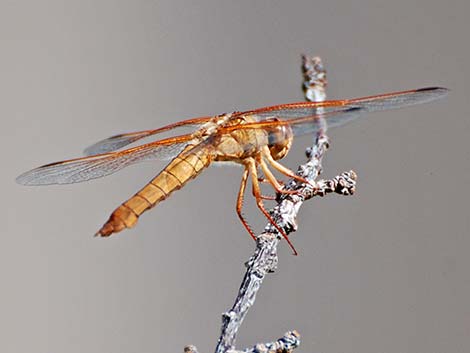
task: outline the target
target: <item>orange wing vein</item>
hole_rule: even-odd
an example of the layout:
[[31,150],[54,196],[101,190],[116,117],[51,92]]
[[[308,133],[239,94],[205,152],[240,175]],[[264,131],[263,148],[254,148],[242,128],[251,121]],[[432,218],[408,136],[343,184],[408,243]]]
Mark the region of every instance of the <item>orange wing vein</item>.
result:
[[[354,99],[319,102],[311,102],[293,103],[262,108],[241,113],[235,113],[234,117],[241,115],[255,115],[261,122],[225,127],[218,133],[225,133],[239,129],[247,129],[268,128],[283,125],[290,125],[296,135],[314,132],[318,129],[318,123],[322,117],[328,120],[328,127],[338,126],[354,119],[362,113],[398,108],[428,102],[442,97],[449,91],[445,88],[432,87]],[[28,185],[67,184],[80,182],[109,175],[129,165],[142,161],[152,159],[168,159],[172,158],[182,151],[194,138],[194,134],[187,134],[146,144],[119,152],[103,153],[92,156],[53,163],[28,171],[17,178],[18,183]],[[199,125],[209,121],[211,117],[203,117],[186,120],[157,129],[118,135],[99,142],[87,149],[87,153],[93,153],[118,149],[141,138],[183,126]],[[285,120],[277,121],[262,121],[274,116]],[[322,108],[322,113],[318,114],[318,108]]]
[[196,128],[212,119],[212,117],[199,117],[178,122],[156,129],[127,133],[115,135],[100,141],[88,147],[84,151],[85,155],[89,156],[97,154],[100,154],[117,150],[140,139],[181,127],[191,127]]
[[[288,120],[267,121],[263,121],[248,123],[241,125],[236,125],[225,127],[220,130],[220,133],[226,134],[236,130],[261,129],[269,129],[278,126],[291,126],[295,136],[303,134],[315,132],[319,128],[321,119],[325,119],[328,123],[328,127],[330,126],[329,122],[334,120],[343,124],[356,118],[366,111],[362,108],[356,107],[348,107],[343,110],[325,113],[320,113],[292,118]],[[273,115],[283,120],[284,115]]]
[[[287,125],[291,126],[295,136],[316,132],[319,127],[320,118],[325,118],[328,124],[328,128],[340,126],[355,119],[365,113],[399,108],[429,102],[443,97],[448,93],[448,89],[437,87],[431,87],[392,93],[354,99],[340,100],[317,102],[305,102],[285,104],[262,108],[236,114],[239,115],[254,115],[261,121],[237,126],[231,126],[224,129],[225,133],[235,130],[244,129],[249,129],[268,128],[278,126]],[[270,117],[276,117],[282,119],[278,121],[262,121]],[[322,112],[318,113],[318,108],[322,108]]]
[[178,154],[191,142],[195,142],[192,134],[187,134],[150,143],[139,146],[122,151],[100,154],[88,157],[79,158],[48,164],[26,172],[15,179],[19,183],[25,185],[41,185],[77,183],[109,175],[123,168],[133,164],[147,160],[158,159],[170,159]]
[[394,109],[425,103],[441,98],[447,94],[449,90],[445,88],[437,87],[430,87],[384,94],[353,99],[322,101],[324,102],[309,102],[291,103],[261,108],[241,113],[239,115],[256,115],[262,118],[273,116],[279,116],[286,119],[315,115],[317,108],[323,108],[322,112],[336,112],[352,108],[362,108],[364,112],[370,112]]

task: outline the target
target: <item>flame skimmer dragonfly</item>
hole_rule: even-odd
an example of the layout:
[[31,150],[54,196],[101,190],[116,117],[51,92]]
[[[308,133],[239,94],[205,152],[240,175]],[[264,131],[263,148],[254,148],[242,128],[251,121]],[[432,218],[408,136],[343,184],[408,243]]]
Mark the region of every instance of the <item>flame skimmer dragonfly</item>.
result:
[[[106,237],[135,225],[140,215],[168,197],[172,192],[181,188],[190,180],[197,176],[213,162],[235,162],[243,166],[244,170],[236,204],[236,210],[240,220],[254,239],[255,235],[244,219],[241,212],[245,190],[248,178],[251,174],[252,191],[259,209],[287,241],[296,253],[286,234],[276,223],[265,209],[260,189],[258,171],[261,170],[265,178],[278,193],[293,193],[283,189],[280,183],[271,172],[270,167],[289,177],[298,178],[292,171],[277,162],[287,154],[295,136],[315,132],[319,127],[320,120],[325,119],[329,128],[340,125],[364,113],[398,108],[432,101],[445,95],[448,89],[437,87],[418,89],[354,99],[293,103],[261,108],[253,110],[209,117],[202,117],[181,121],[158,129],[120,134],[98,142],[85,150],[86,157],[74,159],[48,164],[24,173],[17,178],[17,182],[24,185],[41,185],[77,183],[105,176],[138,162],[157,159],[171,159],[170,163],[144,187],[116,209],[96,235]],[[192,127],[194,132],[152,142],[128,149],[117,151],[123,147],[144,138],[168,131],[174,132],[181,127]]]

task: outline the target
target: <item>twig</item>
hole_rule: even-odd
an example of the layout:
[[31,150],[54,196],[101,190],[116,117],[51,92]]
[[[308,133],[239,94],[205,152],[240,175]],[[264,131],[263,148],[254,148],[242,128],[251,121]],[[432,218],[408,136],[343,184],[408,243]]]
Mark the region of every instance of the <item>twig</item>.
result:
[[[233,350],[228,353],[289,353],[291,352],[300,345],[300,336],[298,332],[294,330],[286,333],[283,337],[278,339],[277,341],[263,344],[258,344],[251,348],[246,349],[242,351]],[[184,348],[184,353],[198,353],[197,348],[193,345],[189,345]]]
[[283,337],[274,342],[269,343],[265,344],[258,344],[252,348],[244,350],[243,353],[286,353],[291,352],[300,345],[300,336],[298,332],[294,330],[295,331],[290,331],[286,333]]
[[[296,217],[301,206],[304,201],[314,196],[323,196],[329,193],[334,192],[344,195],[354,194],[356,175],[353,171],[343,173],[332,180],[324,180],[316,181],[322,170],[322,159],[329,145],[326,133],[327,128],[325,120],[321,118],[320,125],[313,146],[306,150],[308,161],[298,168],[297,175],[309,181],[309,184],[301,183],[297,180],[291,179],[286,188],[290,190],[296,190],[297,194],[284,194],[277,199],[278,203],[270,212],[277,224],[288,234],[297,229]],[[234,304],[230,311],[223,314],[221,334],[215,352],[223,353],[235,350],[235,343],[238,330],[249,309],[253,305],[257,293],[267,273],[275,271],[278,262],[277,249],[281,236],[274,226],[268,224],[262,233],[257,237],[256,248],[255,252],[246,264],[247,269]],[[302,66],[304,78],[304,92],[307,100],[321,101],[325,100],[326,72],[319,57],[311,58],[302,56]]]

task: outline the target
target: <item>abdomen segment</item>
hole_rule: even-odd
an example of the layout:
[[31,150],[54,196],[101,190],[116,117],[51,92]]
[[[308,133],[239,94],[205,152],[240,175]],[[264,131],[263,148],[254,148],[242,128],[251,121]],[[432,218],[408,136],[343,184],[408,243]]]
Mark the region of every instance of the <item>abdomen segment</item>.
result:
[[188,146],[176,157],[153,179],[143,188],[133,196],[122,204],[113,212],[108,220],[96,234],[98,236],[107,237],[124,229],[133,227],[141,214],[167,198],[173,192],[180,189],[190,180],[194,178],[202,172],[202,170],[208,166],[212,160],[212,156],[210,152],[204,149],[193,152],[189,151],[195,146]]

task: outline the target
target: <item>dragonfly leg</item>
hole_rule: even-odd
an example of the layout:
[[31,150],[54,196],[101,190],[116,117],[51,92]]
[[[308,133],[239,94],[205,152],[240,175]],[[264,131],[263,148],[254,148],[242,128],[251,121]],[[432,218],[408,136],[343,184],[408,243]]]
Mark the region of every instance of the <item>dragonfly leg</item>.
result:
[[[261,195],[261,198],[265,200],[276,200],[276,196],[268,195]],[[258,177],[258,182],[263,183],[267,183],[272,185],[270,181],[266,178],[262,177]],[[280,184],[282,185],[281,182]]]
[[249,172],[249,170],[246,166],[245,169],[243,173],[239,191],[236,206],[236,211],[239,218],[243,225],[246,229],[252,238],[256,241],[256,237],[254,233],[243,216],[242,213],[243,204],[245,191]]
[[294,255],[298,254],[295,248],[291,242],[289,238],[285,232],[276,222],[271,216],[265,208],[261,195],[260,187],[258,181],[257,169],[255,160],[252,158],[247,158],[246,162],[246,166],[247,166],[252,178],[252,191],[254,198],[255,196],[256,203],[258,207],[268,220],[277,230],[287,242],[293,251]]
[[272,201],[276,200],[276,196],[270,195],[260,195],[260,197],[264,200],[268,200]]
[[270,153],[265,153],[263,154],[269,163],[269,164],[281,173],[289,177],[297,180],[305,184],[312,184],[309,181],[297,175],[291,170],[274,160]]
[[[269,180],[268,179],[263,177],[259,177],[258,180],[261,183],[267,183],[271,184]],[[285,183],[281,180],[277,180],[277,181],[283,188],[285,185]]]
[[296,190],[287,190],[283,189],[283,185],[278,181],[269,169],[265,161],[261,158],[260,158],[258,162],[266,178],[268,183],[272,185],[276,192],[282,194],[297,194],[300,192]]

